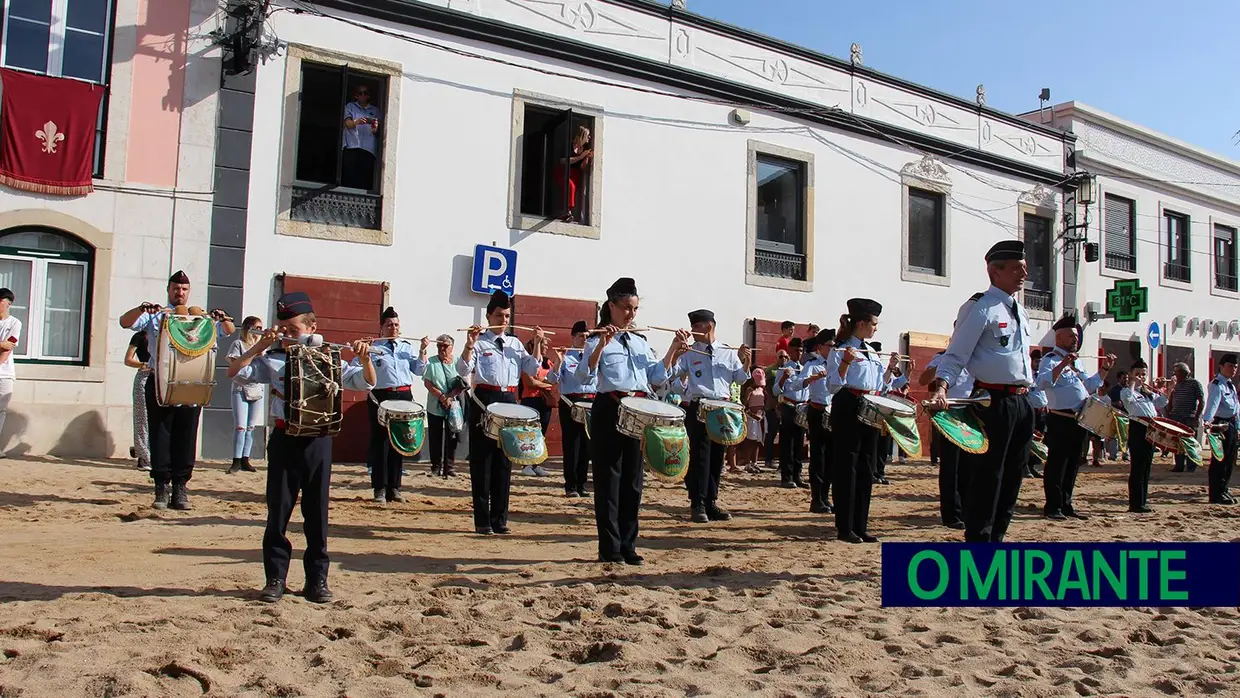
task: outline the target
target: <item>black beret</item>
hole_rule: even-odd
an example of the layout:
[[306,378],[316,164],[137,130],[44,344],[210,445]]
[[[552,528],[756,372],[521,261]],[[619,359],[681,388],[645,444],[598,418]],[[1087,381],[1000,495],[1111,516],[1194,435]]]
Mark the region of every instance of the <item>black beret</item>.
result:
[[571,334],[574,335],[588,331],[588,327],[585,321],[580,320],[575,322],[571,330]]
[[638,295],[634,279],[626,277],[623,277],[614,282],[607,290],[607,295],[609,299],[614,300],[621,297]]
[[302,314],[314,312],[310,297],[307,293],[301,292],[289,292],[282,295],[276,304],[277,316],[278,320],[287,320]]
[[872,341],[868,344],[876,351],[882,351],[882,346],[881,342]]
[[1237,354],[1229,353],[1222,356],[1219,361],[1219,366],[1228,365],[1235,365],[1238,363],[1237,358]]
[[168,284],[191,284],[190,280],[186,273],[182,270],[179,270],[169,277]]
[[853,319],[868,317],[878,317],[882,311],[882,305],[873,300],[864,298],[854,298],[847,301],[848,313]]
[[1143,359],[1138,358],[1133,361],[1130,367],[1129,371],[1134,371],[1138,369],[1147,369],[1148,365]]
[[380,318],[380,322],[384,321],[391,318],[397,318],[400,316],[398,314],[392,306],[388,306],[381,314]]
[[496,290],[492,295],[486,310],[488,314],[497,309],[509,309],[511,306],[510,298],[507,293],[501,290]]
[[1021,240],[1004,240],[994,244],[986,254],[985,259],[988,262],[1016,260],[1021,260],[1025,259],[1025,243]]
[[1082,330],[1075,317],[1069,315],[1065,315],[1056,321],[1052,327],[1053,330],[1072,329],[1076,330],[1079,334]]
[[715,317],[712,311],[704,309],[700,309],[688,313],[688,319],[690,324],[695,324],[705,322],[715,322]]
[[834,342],[836,335],[836,330],[830,327],[829,329],[821,330],[814,338],[817,343]]
[[[800,345],[804,353],[805,352],[815,352],[820,342],[817,335],[804,340]],[[791,342],[789,346],[792,346]]]

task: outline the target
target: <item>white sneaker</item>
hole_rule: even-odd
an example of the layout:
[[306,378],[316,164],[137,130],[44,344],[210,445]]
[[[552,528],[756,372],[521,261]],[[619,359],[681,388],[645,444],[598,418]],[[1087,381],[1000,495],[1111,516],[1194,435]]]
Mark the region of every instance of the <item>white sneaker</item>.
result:
[[539,477],[547,477],[551,475],[549,471],[544,468],[540,466],[534,466],[534,474]]
[[525,466],[520,472],[519,474],[529,476],[537,476],[538,474],[533,466]]

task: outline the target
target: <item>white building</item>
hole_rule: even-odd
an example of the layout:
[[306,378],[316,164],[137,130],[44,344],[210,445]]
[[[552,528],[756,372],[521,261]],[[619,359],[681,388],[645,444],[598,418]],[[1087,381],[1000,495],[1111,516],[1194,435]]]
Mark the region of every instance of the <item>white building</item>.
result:
[[[434,336],[476,323],[487,298],[470,290],[473,249],[479,243],[517,250],[515,323],[560,328],[590,316],[615,278],[633,276],[642,294],[641,323],[683,327],[689,310],[705,306],[716,311],[723,342],[752,341],[756,320],[835,323],[850,296],[871,296],[885,305],[879,339],[896,349],[907,332],[922,354],[942,341],[964,299],[987,286],[982,255],[998,239],[1032,236],[1038,287],[1028,300],[1041,333],[1060,309],[1052,241],[1058,230],[1071,135],[986,108],[983,94],[959,99],[864,68],[858,48],[851,61],[840,61],[679,10],[644,1],[364,2],[331,0],[315,3],[324,13],[272,11],[267,24],[288,51],[257,69],[245,258],[243,315],[269,316],[281,288],[309,290],[329,340],[374,335],[383,304],[399,309],[406,334]],[[352,171],[339,150],[344,109],[362,85],[381,110],[377,165],[369,188],[345,187]],[[562,221],[564,172],[556,168],[578,124],[590,128],[594,157],[582,174],[573,222]]]
[[[1071,131],[1076,137],[1075,166],[1097,174],[1097,192],[1089,213],[1089,240],[1102,242],[1099,261],[1082,265],[1080,306],[1089,300],[1106,307],[1106,293],[1118,279],[1135,279],[1148,289],[1148,313],[1135,323],[1120,323],[1102,319],[1088,327],[1086,346],[1100,345],[1121,356],[1121,368],[1137,353],[1163,374],[1170,374],[1172,364],[1184,360],[1203,381],[1213,378],[1216,360],[1223,354],[1240,352],[1240,291],[1237,281],[1237,231],[1240,227],[1240,162],[1230,160],[1078,102],[1055,105],[1040,117],[1035,111],[1025,117]],[[1159,322],[1161,347],[1152,354],[1146,339],[1149,323]]]

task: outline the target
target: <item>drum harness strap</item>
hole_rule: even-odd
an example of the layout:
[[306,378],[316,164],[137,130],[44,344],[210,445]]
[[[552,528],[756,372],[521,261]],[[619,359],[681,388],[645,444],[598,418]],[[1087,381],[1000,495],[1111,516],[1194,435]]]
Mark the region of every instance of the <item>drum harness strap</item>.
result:
[[[322,381],[327,397],[332,398],[340,391],[340,385],[325,375],[314,362],[309,362],[313,370]],[[335,413],[330,413],[306,409],[307,400],[303,399],[285,403],[308,414],[331,418]],[[330,360],[330,356],[317,348],[304,345],[303,351],[307,352],[314,358],[320,358],[326,361]],[[273,392],[282,399],[286,398],[277,391],[273,388]]]

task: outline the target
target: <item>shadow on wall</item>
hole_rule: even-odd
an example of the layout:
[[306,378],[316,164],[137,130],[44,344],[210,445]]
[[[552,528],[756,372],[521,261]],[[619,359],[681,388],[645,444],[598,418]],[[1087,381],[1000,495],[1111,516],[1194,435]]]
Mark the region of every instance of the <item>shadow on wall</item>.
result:
[[27,454],[31,449],[30,445],[22,441],[29,424],[29,418],[24,414],[10,409],[5,420],[3,428],[0,432],[0,451],[13,456],[19,456]]
[[55,445],[48,451],[48,455],[59,457],[83,457],[106,458],[111,457],[114,451],[115,443],[110,433],[106,428],[101,412],[91,410],[80,415],[69,422]]

